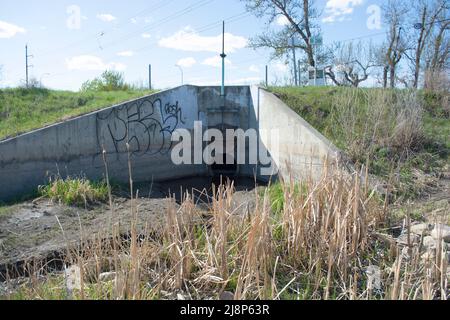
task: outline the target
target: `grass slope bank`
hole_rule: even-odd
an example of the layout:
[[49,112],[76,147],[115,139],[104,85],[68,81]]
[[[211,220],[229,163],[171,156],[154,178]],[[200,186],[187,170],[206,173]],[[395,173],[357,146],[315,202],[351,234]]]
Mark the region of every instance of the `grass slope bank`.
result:
[[146,90],[111,91],[89,92],[81,92],[59,91],[44,89],[33,89],[16,88],[12,89],[4,89],[0,90],[0,140],[15,136],[64,120],[120,103],[154,93],[154,91]]
[[448,95],[421,91],[372,89],[364,88],[358,89],[330,87],[308,87],[304,88],[288,87],[274,87],[269,89],[347,154],[356,163],[368,165],[372,174],[383,178],[393,184],[393,193],[401,199],[415,198],[437,188],[437,182],[444,172],[448,172],[450,161],[450,128]]

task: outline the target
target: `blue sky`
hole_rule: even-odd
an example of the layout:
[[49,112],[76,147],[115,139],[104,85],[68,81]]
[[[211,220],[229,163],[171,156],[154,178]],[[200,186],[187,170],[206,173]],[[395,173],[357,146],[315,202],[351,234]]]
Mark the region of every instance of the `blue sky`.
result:
[[[113,69],[123,72],[129,83],[146,84],[148,80],[148,63],[153,65],[153,83],[155,87],[164,88],[180,85],[181,79],[180,70],[174,65],[179,64],[184,72],[184,82],[192,84],[218,84],[220,80],[219,58],[221,27],[220,20],[227,20],[227,84],[244,84],[259,83],[264,77],[265,64],[269,64],[269,78],[283,81],[291,76],[283,61],[269,61],[270,52],[266,50],[255,51],[246,47],[247,39],[269,28],[279,28],[283,21],[279,20],[270,25],[245,12],[244,4],[238,0],[138,0],[122,1],[100,0],[42,0],[38,1],[20,0],[0,0],[0,63],[3,67],[0,87],[18,85],[25,78],[24,47],[28,42],[32,76],[42,81],[45,86],[57,89],[78,90],[82,83],[97,76],[105,69]],[[374,7],[382,4],[383,0],[316,0],[317,8],[323,12],[320,21],[325,43],[361,37],[371,36],[374,42],[381,41],[383,26],[368,26],[368,20]]]

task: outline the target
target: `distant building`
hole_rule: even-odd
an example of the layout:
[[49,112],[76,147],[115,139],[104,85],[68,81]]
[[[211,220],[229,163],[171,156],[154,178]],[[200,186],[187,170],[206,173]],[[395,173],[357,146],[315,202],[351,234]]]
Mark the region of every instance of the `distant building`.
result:
[[308,70],[308,82],[309,86],[325,86],[326,84],[325,74],[324,69],[323,67],[319,67],[315,68],[316,67],[309,67]]

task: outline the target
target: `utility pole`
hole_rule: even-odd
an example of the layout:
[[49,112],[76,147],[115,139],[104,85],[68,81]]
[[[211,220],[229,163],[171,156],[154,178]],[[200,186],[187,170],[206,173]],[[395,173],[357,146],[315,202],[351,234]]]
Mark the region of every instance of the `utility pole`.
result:
[[294,74],[294,80],[295,86],[298,86],[297,71],[297,62],[296,58],[295,41],[293,36],[292,38],[292,46],[293,52]]
[[26,69],[26,88],[29,88],[29,68],[30,68],[33,66],[28,64],[28,59],[34,56],[32,55],[28,55],[28,45],[26,45],[25,47],[25,51]]
[[181,85],[185,84],[184,83],[184,73],[182,67],[179,65],[177,64],[174,66],[178,67],[181,73]]
[[150,63],[149,66],[149,90],[152,90],[152,67]]
[[267,88],[268,86],[268,65],[266,65],[265,70],[265,82]]
[[223,21],[223,28],[222,47],[222,53],[220,56],[222,59],[222,79],[221,92],[221,96],[225,96],[225,60],[226,56],[225,51],[225,21]]

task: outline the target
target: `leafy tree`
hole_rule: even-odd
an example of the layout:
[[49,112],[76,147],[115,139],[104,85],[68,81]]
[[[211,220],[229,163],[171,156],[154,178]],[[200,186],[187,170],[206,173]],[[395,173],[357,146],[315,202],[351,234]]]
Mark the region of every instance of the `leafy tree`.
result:
[[101,76],[92,80],[89,80],[84,83],[81,88],[81,91],[125,91],[130,89],[129,85],[125,83],[124,77],[122,73],[114,71],[104,71]]

